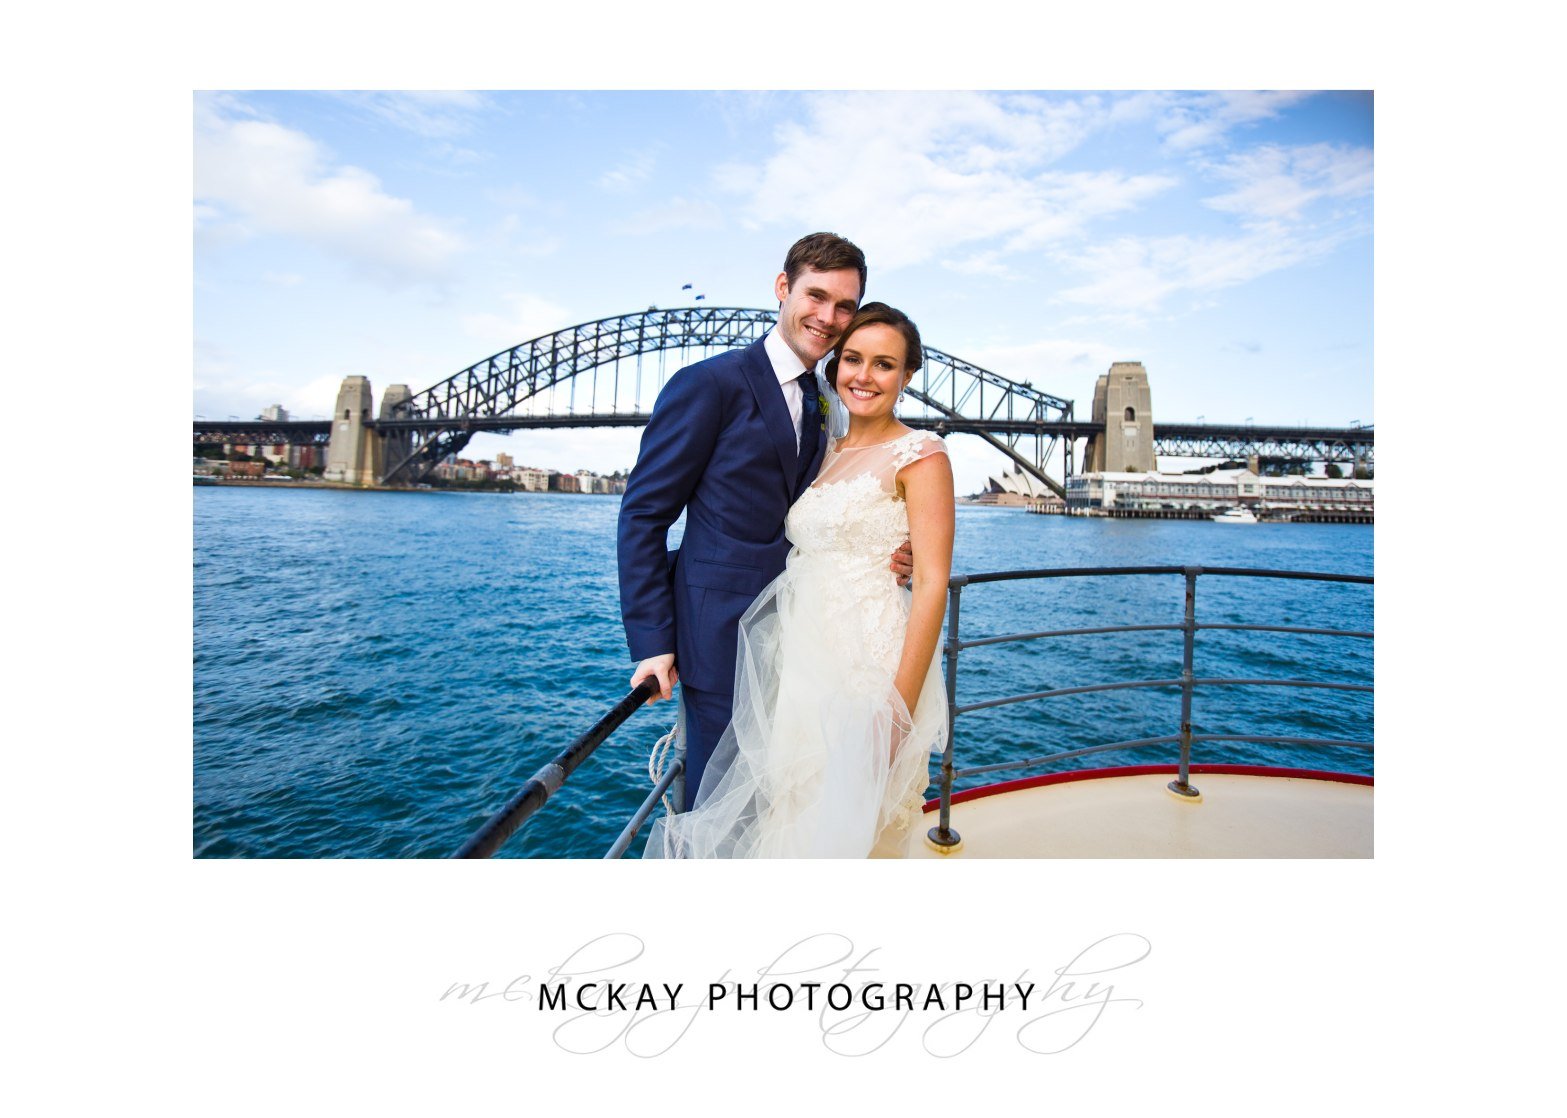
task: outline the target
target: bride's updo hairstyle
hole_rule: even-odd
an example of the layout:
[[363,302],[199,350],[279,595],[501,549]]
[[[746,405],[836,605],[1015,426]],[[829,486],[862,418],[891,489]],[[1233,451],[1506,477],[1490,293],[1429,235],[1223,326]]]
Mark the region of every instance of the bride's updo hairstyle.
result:
[[921,367],[923,360],[923,348],[917,327],[902,311],[880,302],[870,302],[861,306],[844,331],[825,369],[826,381],[837,391],[836,378],[841,354],[854,333],[865,326],[880,324],[891,326],[901,333],[906,345],[904,372],[911,375]]

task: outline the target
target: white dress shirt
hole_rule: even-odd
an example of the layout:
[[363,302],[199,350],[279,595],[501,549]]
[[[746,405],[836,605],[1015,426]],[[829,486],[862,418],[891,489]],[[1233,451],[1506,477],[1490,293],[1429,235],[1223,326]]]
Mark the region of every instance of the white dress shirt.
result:
[[781,337],[778,329],[774,326],[764,338],[764,347],[782,391],[797,438],[797,451],[800,450],[800,424],[803,401],[803,392],[796,379],[807,369],[801,360]]

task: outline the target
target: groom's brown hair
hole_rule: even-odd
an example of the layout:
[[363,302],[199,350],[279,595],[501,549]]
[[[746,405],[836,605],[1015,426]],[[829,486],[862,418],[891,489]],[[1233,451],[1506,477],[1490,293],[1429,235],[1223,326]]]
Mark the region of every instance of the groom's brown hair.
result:
[[855,244],[831,232],[818,232],[799,239],[788,251],[783,268],[788,286],[792,288],[798,275],[805,269],[823,272],[852,268],[857,271],[860,282],[860,298],[863,299],[866,284],[867,270],[864,254]]

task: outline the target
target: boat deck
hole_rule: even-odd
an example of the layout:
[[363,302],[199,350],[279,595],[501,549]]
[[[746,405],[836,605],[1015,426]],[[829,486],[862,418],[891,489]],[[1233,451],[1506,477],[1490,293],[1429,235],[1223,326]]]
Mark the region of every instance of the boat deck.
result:
[[1131,769],[1062,773],[957,793],[953,798],[951,825],[963,841],[956,853],[940,854],[925,839],[940,817],[932,804],[911,830],[903,856],[932,858],[1370,858],[1373,854],[1373,789],[1370,778],[1307,771],[1240,766],[1193,766],[1191,782],[1201,793],[1196,801],[1176,796],[1166,788],[1175,775],[1173,767],[1148,766]]

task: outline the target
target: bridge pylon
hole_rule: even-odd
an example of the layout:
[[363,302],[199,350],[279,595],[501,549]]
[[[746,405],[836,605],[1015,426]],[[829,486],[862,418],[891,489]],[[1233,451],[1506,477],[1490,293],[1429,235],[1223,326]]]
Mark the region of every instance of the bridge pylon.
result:
[[372,390],[369,378],[362,376],[348,376],[342,381],[333,414],[324,479],[356,485],[375,485],[378,481],[381,462],[381,439],[367,424],[371,420]]
[[371,417],[372,393],[369,378],[362,376],[347,376],[342,382],[334,409],[324,479],[358,485],[372,484],[376,481],[375,442],[365,424]]
[[[370,426],[373,398],[371,382],[365,376],[347,376],[342,382],[333,416],[324,472],[325,480],[365,486],[381,484],[386,480],[381,476],[388,463],[399,462],[410,453],[412,437],[406,430],[391,430],[383,433]],[[405,414],[412,392],[406,384],[390,385],[383,395],[378,416],[380,420],[398,418]]]
[[[382,472],[390,469],[407,458],[413,450],[413,436],[409,431],[392,429],[378,432],[373,436],[378,442],[377,477],[372,480],[389,484],[395,479],[381,476]],[[406,416],[413,395],[407,384],[394,384],[387,388],[381,400],[378,417],[382,421]]]
[[1147,373],[1141,362],[1117,361],[1096,381],[1090,421],[1102,427],[1102,432],[1089,437],[1084,456],[1084,473],[1156,471],[1150,386]]

